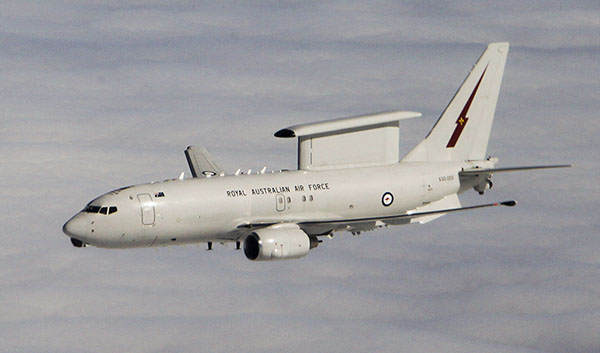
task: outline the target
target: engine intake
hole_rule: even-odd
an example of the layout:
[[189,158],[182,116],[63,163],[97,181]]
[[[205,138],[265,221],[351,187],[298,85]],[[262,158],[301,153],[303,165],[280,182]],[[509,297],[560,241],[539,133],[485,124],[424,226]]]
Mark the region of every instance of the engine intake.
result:
[[314,236],[310,236],[294,224],[281,224],[258,230],[252,233],[246,237],[243,243],[244,253],[249,260],[258,261],[266,261],[301,258],[307,255],[309,250],[317,246],[319,241]]

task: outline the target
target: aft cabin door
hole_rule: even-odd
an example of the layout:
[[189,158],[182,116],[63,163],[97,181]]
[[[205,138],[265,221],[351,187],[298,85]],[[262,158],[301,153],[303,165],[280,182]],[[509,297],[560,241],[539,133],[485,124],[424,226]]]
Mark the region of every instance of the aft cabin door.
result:
[[140,203],[141,210],[142,224],[147,225],[151,225],[155,223],[155,209],[153,200],[149,194],[138,194],[137,197]]

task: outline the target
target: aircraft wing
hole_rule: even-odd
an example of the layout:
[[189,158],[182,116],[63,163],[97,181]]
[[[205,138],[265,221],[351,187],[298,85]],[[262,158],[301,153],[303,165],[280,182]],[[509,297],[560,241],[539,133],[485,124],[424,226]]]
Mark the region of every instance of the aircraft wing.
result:
[[[518,203],[514,200],[508,201],[476,205],[472,206],[447,208],[430,210],[425,207],[421,209],[417,209],[401,214],[383,217],[347,219],[342,219],[308,220],[304,221],[300,220],[291,221],[291,223],[295,223],[308,233],[314,235],[325,235],[335,231],[349,230],[350,232],[371,230],[377,227],[388,224],[392,225],[407,224],[413,222],[425,223],[444,214],[450,213],[488,207],[503,206],[513,207]],[[263,220],[246,222],[238,225],[237,229],[258,229],[268,227],[275,224],[282,223],[290,223],[290,221],[276,220]],[[439,204],[454,204],[455,200],[451,198],[449,201]]]
[[224,174],[224,170],[216,163],[208,151],[205,147],[193,146],[188,146],[184,152],[193,177],[204,177],[213,176],[217,175]]

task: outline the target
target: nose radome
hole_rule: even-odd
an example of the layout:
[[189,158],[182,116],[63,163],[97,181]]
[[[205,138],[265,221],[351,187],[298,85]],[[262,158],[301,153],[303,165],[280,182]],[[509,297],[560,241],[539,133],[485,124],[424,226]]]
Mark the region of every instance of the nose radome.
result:
[[84,218],[81,214],[77,214],[64,224],[63,228],[63,232],[70,237],[75,238],[80,238],[85,237],[86,233],[87,224]]

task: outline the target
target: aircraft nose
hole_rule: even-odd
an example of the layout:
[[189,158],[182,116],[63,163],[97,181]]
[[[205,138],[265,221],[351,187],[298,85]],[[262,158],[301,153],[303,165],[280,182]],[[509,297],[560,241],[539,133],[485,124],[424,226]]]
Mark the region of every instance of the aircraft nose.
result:
[[77,214],[64,224],[63,228],[63,232],[67,235],[72,238],[76,238],[80,239],[85,237],[87,233],[87,223],[82,214]]

